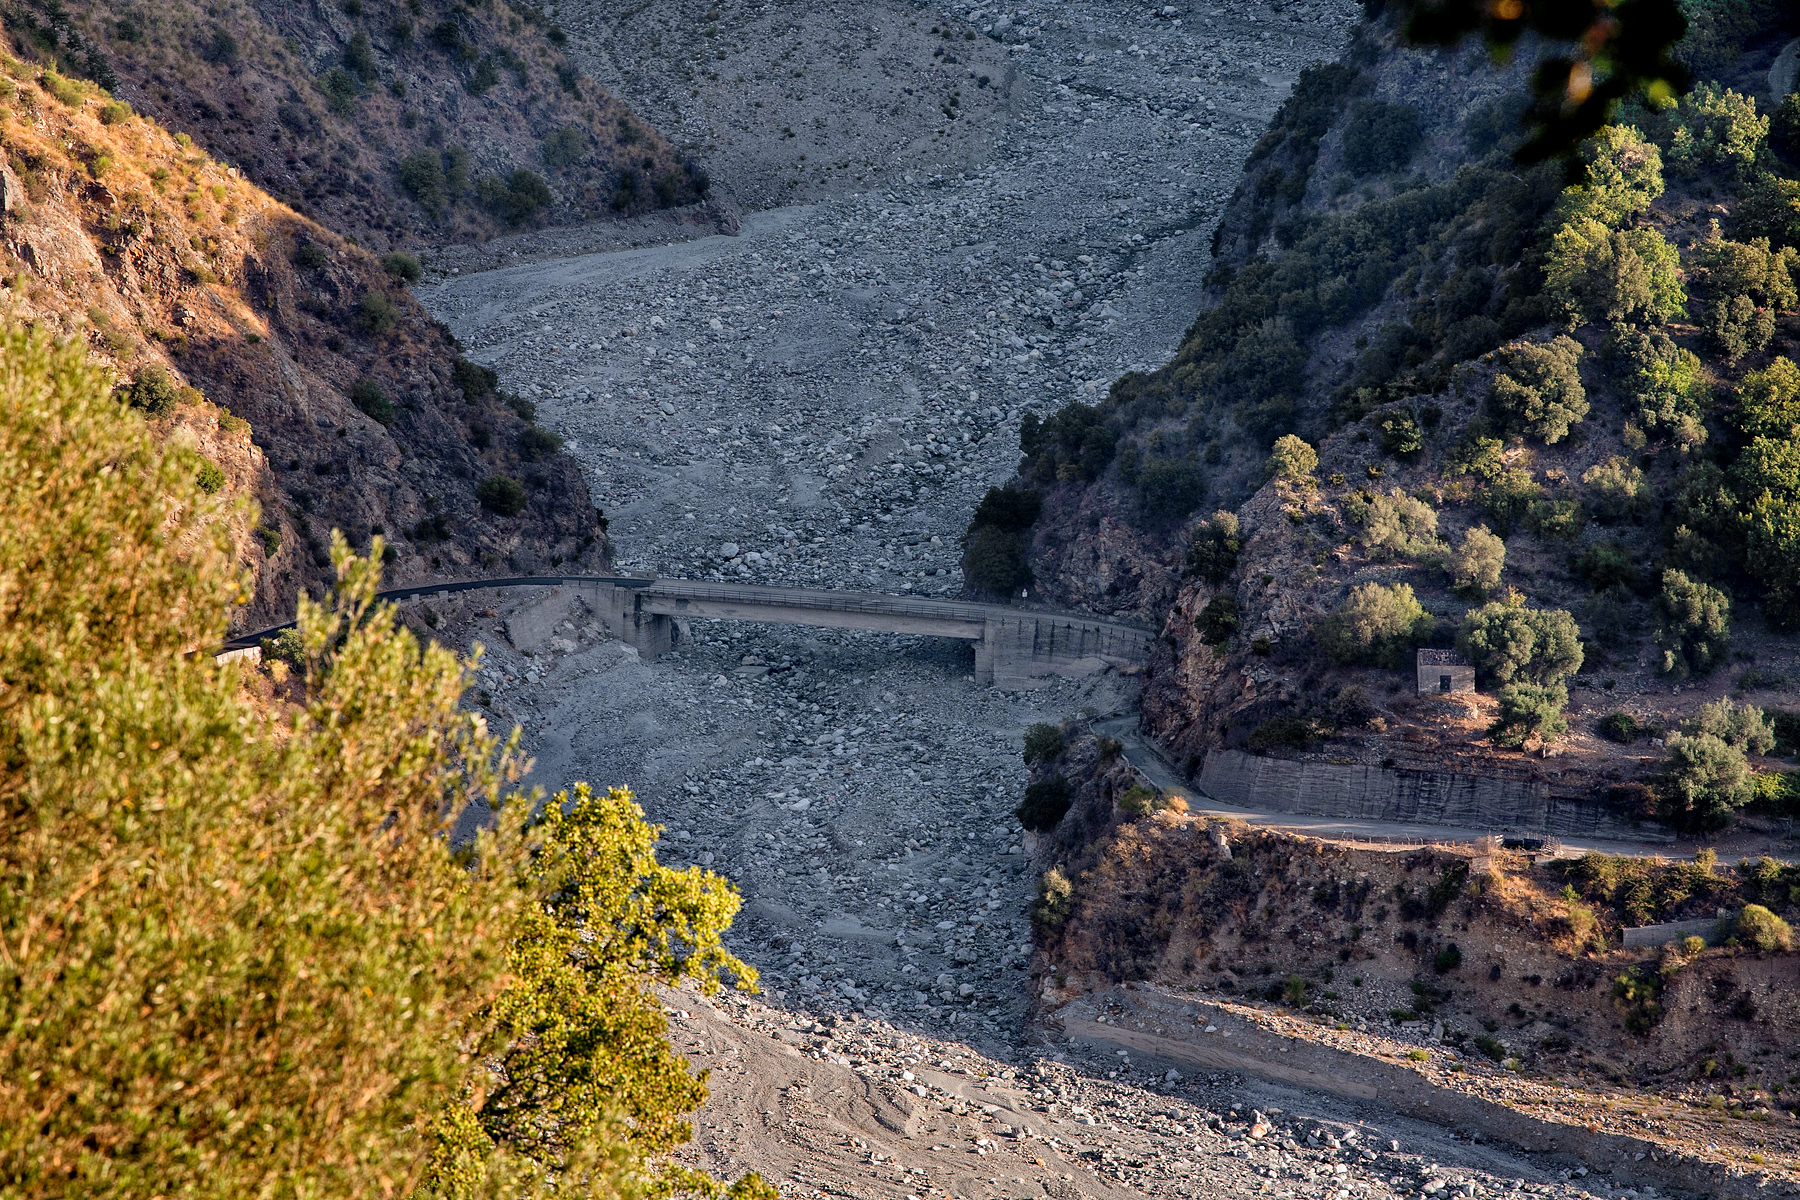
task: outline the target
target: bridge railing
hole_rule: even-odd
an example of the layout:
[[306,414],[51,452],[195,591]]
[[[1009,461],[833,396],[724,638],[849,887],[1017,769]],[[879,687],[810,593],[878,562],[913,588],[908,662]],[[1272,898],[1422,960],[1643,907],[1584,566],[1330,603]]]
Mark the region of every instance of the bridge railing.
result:
[[663,579],[657,579],[645,593],[676,600],[687,599],[751,605],[796,607],[834,611],[979,621],[997,619],[1061,620],[1089,626],[1113,628],[1148,635],[1150,631],[1144,626],[1080,614],[920,597],[901,597],[878,593]]

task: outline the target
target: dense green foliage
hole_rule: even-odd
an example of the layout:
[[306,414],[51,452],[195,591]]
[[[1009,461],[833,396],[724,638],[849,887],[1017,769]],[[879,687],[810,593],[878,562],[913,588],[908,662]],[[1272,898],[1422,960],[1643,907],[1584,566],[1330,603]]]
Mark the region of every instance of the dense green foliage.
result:
[[1562,713],[1568,702],[1567,688],[1560,684],[1541,685],[1526,683],[1512,683],[1501,688],[1498,694],[1498,716],[1488,732],[1497,745],[1517,748],[1534,736],[1549,744],[1568,730],[1568,724]]
[[1066,778],[1059,773],[1027,784],[1020,804],[1015,809],[1015,815],[1026,829],[1036,832],[1045,832],[1055,827],[1067,813],[1071,803],[1071,788]]
[[1467,614],[1458,636],[1458,647],[1483,677],[1504,685],[1517,682],[1545,686],[1562,685],[1582,666],[1584,653],[1579,640],[1579,628],[1567,611],[1532,609],[1511,599],[1488,604]]
[[1007,593],[1030,585],[1032,578],[1025,554],[1026,538],[1041,509],[1041,496],[1035,491],[1010,486],[991,488],[978,505],[963,540],[963,571],[968,584],[976,590]]
[[1320,644],[1332,661],[1398,667],[1416,646],[1430,639],[1436,631],[1436,620],[1422,608],[1409,584],[1366,583],[1353,588],[1344,603],[1315,627]]
[[1729,651],[1730,635],[1730,601],[1718,588],[1694,580],[1682,571],[1668,569],[1663,572],[1661,591],[1657,599],[1656,643],[1663,651],[1662,671],[1677,678],[1710,673],[1724,661]]
[[[0,1178],[17,1195],[104,1197],[295,1195],[640,1195],[674,1190],[721,1195],[723,1186],[660,1161],[705,1093],[664,1040],[654,982],[751,975],[717,948],[737,900],[724,881],[697,871],[667,872],[648,853],[655,834],[621,792],[527,827],[528,800],[505,793],[519,764],[460,701],[472,662],[418,641],[378,602],[380,539],[363,560],[333,537],[340,584],[328,606],[301,596],[297,629],[286,635],[298,699],[284,707],[206,654],[245,593],[226,538],[227,523],[251,517],[193,486],[198,458],[176,442],[158,446],[141,418],[108,400],[108,381],[79,351],[15,329],[0,336],[0,488],[16,505],[0,532],[0,1079]],[[498,813],[498,825],[458,851],[448,844],[449,821],[478,796]],[[751,1176],[733,1190],[745,1200],[771,1194]]]
[[1030,726],[1024,735],[1022,757],[1029,766],[1053,761],[1062,754],[1064,747],[1062,733],[1058,726],[1045,722],[1037,722]]
[[1235,570],[1242,547],[1239,519],[1235,513],[1219,510],[1197,526],[1191,536],[1186,559],[1186,569],[1215,588],[1224,583]]
[[1354,105],[1343,128],[1343,158],[1345,166],[1356,176],[1391,172],[1402,168],[1411,160],[1423,137],[1423,123],[1417,110],[1410,105],[1364,100]]
[[1560,336],[1548,343],[1516,343],[1495,353],[1497,368],[1490,390],[1489,404],[1497,423],[1509,432],[1533,437],[1550,444],[1563,440],[1573,425],[1585,418],[1590,408],[1578,371],[1583,349],[1572,337]]
[[1465,533],[1461,544],[1447,557],[1446,564],[1453,586],[1464,593],[1483,598],[1498,587],[1504,570],[1506,549],[1504,541],[1484,526],[1472,526]]

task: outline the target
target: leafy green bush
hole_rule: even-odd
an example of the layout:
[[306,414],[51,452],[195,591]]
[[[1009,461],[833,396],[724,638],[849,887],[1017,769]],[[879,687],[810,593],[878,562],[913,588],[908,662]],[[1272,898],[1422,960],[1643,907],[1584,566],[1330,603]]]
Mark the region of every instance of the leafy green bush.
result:
[[1458,647],[1484,677],[1502,684],[1518,682],[1547,686],[1562,684],[1582,667],[1583,656],[1578,627],[1570,613],[1562,610],[1528,609],[1517,599],[1490,603],[1467,614],[1458,636]]
[[1223,584],[1235,570],[1242,547],[1239,521],[1235,513],[1219,509],[1197,527],[1191,537],[1186,560],[1187,572],[1201,578],[1214,588]]
[[1446,974],[1459,968],[1463,960],[1462,954],[1459,947],[1453,943],[1449,943],[1437,952],[1433,960],[1433,969],[1438,974]]
[[1091,481],[1101,474],[1114,457],[1119,439],[1118,433],[1107,425],[1098,409],[1078,402],[1072,402],[1041,422],[1035,414],[1027,413],[1021,422],[1020,445],[1023,455],[1034,461],[1024,474],[1038,484]]
[[1750,800],[1753,795],[1744,754],[1712,734],[1675,734],[1668,737],[1668,752],[1656,786],[1663,816],[1671,823],[1684,828],[1717,829],[1728,823],[1731,814]]
[[346,46],[343,57],[343,66],[366,87],[374,83],[377,75],[376,64],[371,40],[365,31],[357,30],[351,37]]
[[1629,714],[1622,711],[1615,711],[1602,717],[1597,725],[1599,733],[1609,740],[1619,744],[1632,744],[1640,736],[1641,730],[1638,722]]
[[1586,417],[1589,407],[1578,369],[1583,347],[1571,337],[1560,335],[1548,343],[1515,343],[1494,353],[1498,370],[1490,386],[1489,403],[1495,419],[1510,432],[1529,435],[1552,445],[1566,437],[1571,427]]
[[1609,229],[1620,229],[1646,212],[1664,190],[1661,153],[1656,146],[1631,126],[1609,125],[1599,130],[1582,149],[1587,165],[1587,179],[1563,192],[1557,204],[1556,224],[1563,227],[1575,221],[1592,220]]
[[1353,497],[1346,507],[1351,520],[1363,526],[1362,540],[1374,558],[1415,558],[1431,553],[1437,546],[1437,512],[1425,502],[1394,488],[1386,494],[1358,495]]
[[1447,558],[1446,567],[1453,587],[1467,594],[1483,597],[1499,586],[1505,564],[1506,550],[1504,541],[1484,526],[1473,526],[1465,531],[1462,542]]
[[476,495],[482,506],[499,515],[511,517],[519,515],[526,508],[527,498],[523,486],[518,480],[502,475],[488,476],[477,486]]
[[1616,455],[1586,469],[1580,480],[1587,489],[1596,516],[1604,523],[1643,519],[1652,501],[1651,489],[1643,471],[1622,457]]
[[419,259],[412,254],[400,251],[393,251],[381,258],[382,267],[395,279],[408,283],[415,283],[422,277],[422,269]]
[[1291,716],[1277,716],[1259,723],[1250,733],[1247,744],[1251,753],[1262,754],[1276,748],[1303,749],[1314,740],[1314,730],[1308,722]]
[[1315,449],[1296,435],[1286,434],[1277,439],[1272,448],[1269,460],[1269,469],[1272,477],[1291,483],[1299,483],[1310,480],[1318,465],[1318,457]]
[[587,132],[578,125],[570,124],[561,127],[545,138],[542,147],[542,154],[545,164],[550,168],[560,170],[576,165],[586,156],[589,144]]
[[1597,592],[1619,585],[1629,586],[1637,580],[1639,572],[1633,553],[1620,541],[1590,544],[1574,563],[1575,574]]
[[1484,1056],[1495,1062],[1500,1062],[1507,1058],[1509,1053],[1503,1044],[1490,1034],[1482,1034],[1474,1039],[1475,1046]]
[[1388,585],[1370,582],[1353,587],[1344,603],[1314,627],[1321,647],[1334,662],[1398,667],[1415,647],[1435,635],[1436,619],[1422,608],[1409,584]]
[[122,389],[122,396],[130,406],[140,409],[153,416],[162,416],[174,410],[178,397],[178,390],[168,372],[159,365],[152,364],[143,368],[129,386]]
[[122,101],[113,100],[103,105],[98,116],[102,124],[108,126],[114,126],[126,123],[133,114],[130,105]]
[[563,443],[562,438],[552,431],[534,424],[526,426],[518,436],[518,447],[521,458],[528,462],[539,462],[548,459],[561,450]]
[[1202,642],[1214,646],[1224,644],[1242,627],[1236,597],[1229,592],[1218,592],[1210,598],[1208,602],[1195,617],[1193,624]]
[[389,298],[380,292],[369,292],[362,297],[358,306],[358,320],[364,329],[373,334],[380,335],[392,332],[398,324],[401,309]]
[[1578,538],[1588,522],[1586,510],[1579,501],[1570,499],[1538,499],[1531,504],[1526,515],[1526,522],[1529,529],[1541,538],[1571,540]]
[[1689,733],[1712,735],[1733,748],[1747,753],[1766,754],[1776,745],[1776,734],[1761,708],[1751,705],[1736,705],[1728,697],[1704,704],[1689,726]]
[[438,216],[447,208],[449,197],[441,154],[431,150],[421,150],[403,159],[398,166],[398,179],[403,189],[416,200],[429,215]]
[[301,267],[314,270],[324,267],[330,259],[324,247],[317,242],[306,238],[297,245],[293,258],[294,262]]
[[1060,869],[1053,867],[1040,878],[1039,895],[1032,913],[1034,927],[1040,935],[1052,936],[1061,930],[1073,912],[1073,884]]
[[497,175],[484,176],[475,184],[478,201],[493,214],[514,225],[523,223],[551,204],[554,198],[547,182],[539,175],[520,167],[503,179]]
[[1592,219],[1579,219],[1566,224],[1554,234],[1545,263],[1546,295],[1562,309],[1570,327],[1591,322],[1641,321],[1660,324],[1681,314],[1687,298],[1681,279],[1679,252],[1654,228],[1612,230]]
[[1656,603],[1656,643],[1664,652],[1662,672],[1677,678],[1707,674],[1727,660],[1730,641],[1730,601],[1719,589],[1691,578],[1681,570],[1665,569],[1662,578],[1662,589]]
[[991,489],[977,506],[963,540],[963,572],[968,585],[978,590],[1007,593],[1030,585],[1032,578],[1026,556],[1026,539],[1041,510],[1041,496],[1036,491],[1010,486]]
[[1409,459],[1416,456],[1424,447],[1422,430],[1410,409],[1402,409],[1383,416],[1379,423],[1382,445],[1386,453],[1398,458]]
[[1544,685],[1525,683],[1511,683],[1502,687],[1498,694],[1498,715],[1487,732],[1496,745],[1518,748],[1534,735],[1546,744],[1552,743],[1568,730],[1567,720],[1561,715],[1568,702],[1567,688],[1560,683]]
[[1740,911],[1735,923],[1734,931],[1740,942],[1761,954],[1792,950],[1794,945],[1793,931],[1787,922],[1767,908],[1758,904],[1746,904]]
[[202,492],[208,495],[215,495],[224,489],[227,481],[224,472],[217,464],[207,461],[202,463],[196,474],[195,485]]
[[459,356],[452,364],[452,381],[461,391],[466,403],[473,404],[485,396],[494,394],[498,386],[498,375],[493,369]]
[[331,111],[343,117],[354,111],[359,92],[357,82],[342,66],[333,66],[319,76],[316,84]]
[[1758,148],[1769,133],[1769,118],[1757,114],[1754,100],[1729,89],[1721,92],[1715,83],[1702,82],[1682,99],[1677,109],[1669,156],[1670,167],[1684,174],[1693,174],[1703,165],[1727,164],[1746,170],[1755,162]]
[[1156,809],[1158,794],[1155,789],[1141,784],[1134,784],[1118,795],[1115,801],[1115,808],[1124,815],[1134,818],[1147,815]]
[[1071,803],[1071,790],[1068,780],[1058,772],[1045,779],[1034,781],[1025,788],[1021,802],[1014,810],[1015,815],[1025,828],[1034,832],[1045,832],[1055,827],[1067,813]]
[[371,418],[384,426],[390,426],[396,417],[394,406],[383,390],[372,379],[363,378],[351,387],[350,397],[355,406]]
[[1061,731],[1057,725],[1045,722],[1037,722],[1029,727],[1024,735],[1022,757],[1027,765],[1036,765],[1053,761],[1063,753],[1064,743]]
[[1742,244],[1719,237],[1716,222],[1709,236],[1696,245],[1689,258],[1689,277],[1701,299],[1701,323],[1709,338],[1729,366],[1748,353],[1764,349],[1773,337],[1776,313],[1794,309],[1797,294],[1790,269],[1800,261],[1800,252],[1791,247],[1773,250],[1765,238]]
[[1702,422],[1712,392],[1699,357],[1677,345],[1660,330],[1648,331],[1620,324],[1613,326],[1603,348],[1612,379],[1632,409],[1632,422],[1647,435],[1669,437],[1678,449],[1688,451],[1704,443],[1708,434]]
[[1423,138],[1423,122],[1417,110],[1410,105],[1363,100],[1354,105],[1343,127],[1342,138],[1344,165],[1354,176],[1362,176],[1391,172],[1404,167],[1413,157]]

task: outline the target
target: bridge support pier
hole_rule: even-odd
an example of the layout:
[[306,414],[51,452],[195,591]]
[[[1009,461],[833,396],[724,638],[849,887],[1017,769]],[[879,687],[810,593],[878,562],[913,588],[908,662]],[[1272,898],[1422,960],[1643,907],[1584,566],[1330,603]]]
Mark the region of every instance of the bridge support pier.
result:
[[642,660],[652,660],[673,649],[677,636],[675,621],[671,616],[641,611],[638,589],[599,585],[583,596],[610,631],[624,643],[637,649]]

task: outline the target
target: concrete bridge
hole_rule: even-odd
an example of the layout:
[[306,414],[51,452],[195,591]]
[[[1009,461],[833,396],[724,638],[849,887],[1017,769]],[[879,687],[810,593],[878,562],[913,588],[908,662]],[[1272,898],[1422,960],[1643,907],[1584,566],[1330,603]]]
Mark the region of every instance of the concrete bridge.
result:
[[[677,645],[683,619],[734,620],[948,637],[973,643],[977,682],[1017,688],[1050,676],[1082,676],[1110,667],[1135,667],[1144,663],[1154,634],[1145,627],[1080,614],[914,596],[660,578],[552,576],[487,580],[394,589],[381,596],[400,601],[479,590],[542,589],[507,613],[507,633],[515,644],[527,648],[547,641],[577,599],[615,635],[651,660]],[[232,639],[226,651],[254,646],[276,629]]]

